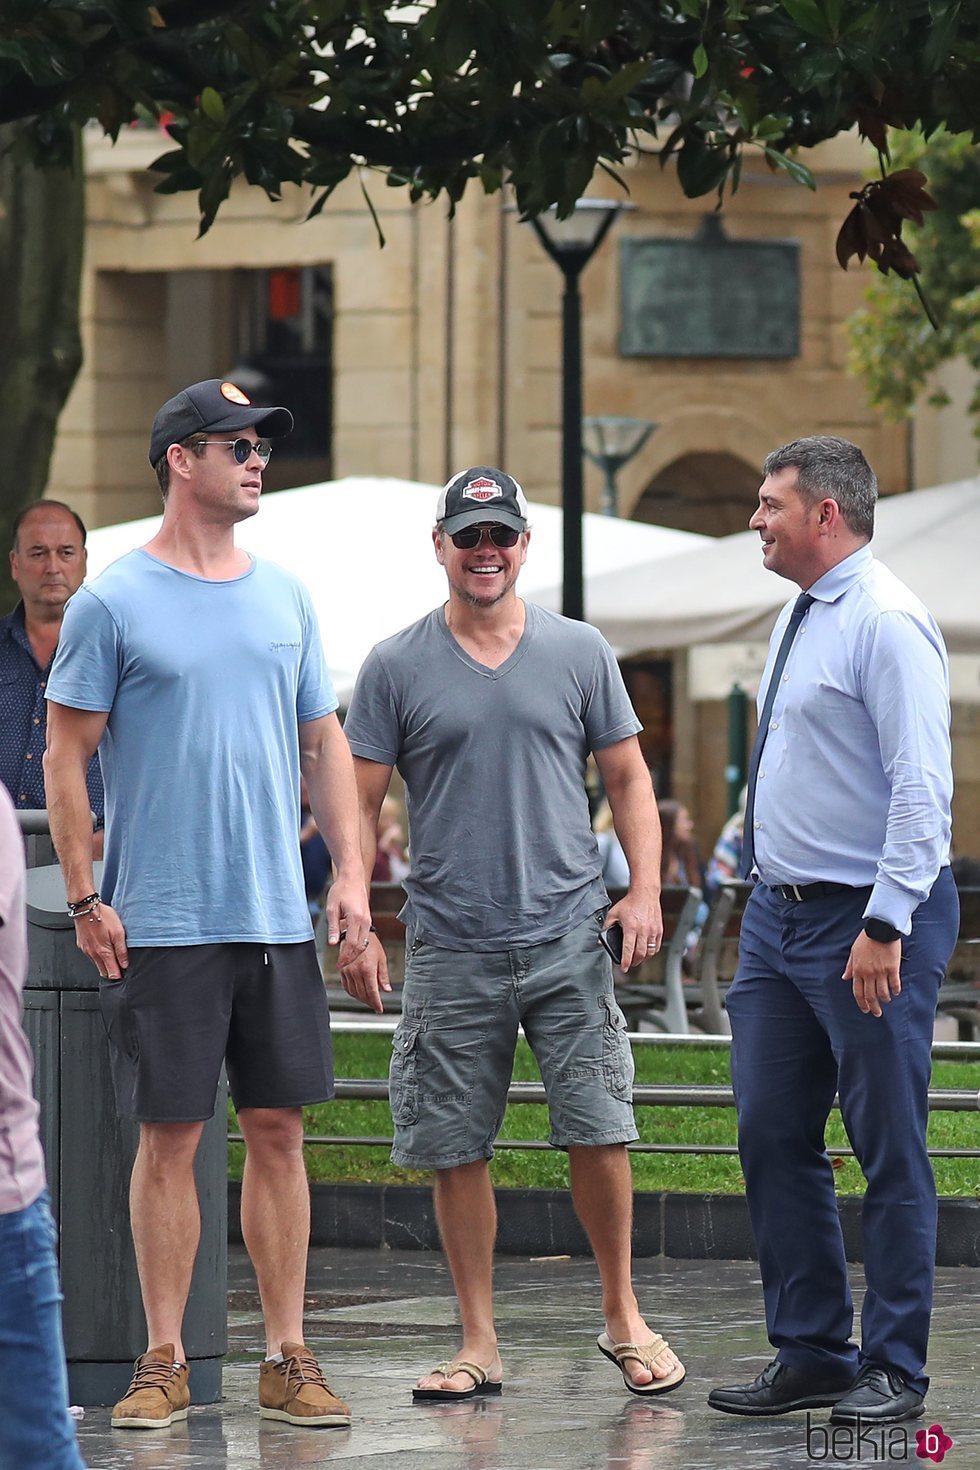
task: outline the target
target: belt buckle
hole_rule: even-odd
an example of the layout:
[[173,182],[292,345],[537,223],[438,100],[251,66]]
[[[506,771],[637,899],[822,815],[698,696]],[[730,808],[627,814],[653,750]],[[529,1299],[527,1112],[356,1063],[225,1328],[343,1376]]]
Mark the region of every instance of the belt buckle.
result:
[[788,901],[794,901],[798,903],[803,901],[803,895],[798,884],[786,884],[782,886],[782,895]]

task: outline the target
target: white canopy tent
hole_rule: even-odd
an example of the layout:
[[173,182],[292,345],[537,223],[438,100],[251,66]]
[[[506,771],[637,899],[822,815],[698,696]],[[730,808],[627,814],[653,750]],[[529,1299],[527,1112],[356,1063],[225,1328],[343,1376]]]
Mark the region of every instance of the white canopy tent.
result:
[[[699,546],[678,556],[592,576],[588,585],[588,615],[621,654],[684,648],[700,644],[767,639],[780,608],[794,593],[794,585],[764,569],[758,533],[747,531]],[[980,477],[881,499],[877,508],[873,552],[924,601],[938,621],[951,653],[980,655],[980,599],[977,595],[977,564],[980,545]],[[556,591],[538,593],[534,599],[554,606]]]
[[[341,480],[275,493],[263,498],[258,515],[237,527],[237,542],[255,554],[278,562],[303,579],[313,598],[334,683],[341,700],[348,697],[362,661],[374,644],[409,624],[446,599],[445,574],[436,562],[430,539],[438,488],[398,479],[351,477]],[[637,564],[647,568],[705,543],[706,537],[588,513],[584,518],[584,559],[586,581],[605,575],[614,578]],[[558,507],[535,503],[530,506],[531,544],[520,584],[521,593],[538,602],[537,590],[561,585],[561,512]],[[90,579],[127,551],[146,543],[161,524],[159,515],[91,531],[88,541]]]

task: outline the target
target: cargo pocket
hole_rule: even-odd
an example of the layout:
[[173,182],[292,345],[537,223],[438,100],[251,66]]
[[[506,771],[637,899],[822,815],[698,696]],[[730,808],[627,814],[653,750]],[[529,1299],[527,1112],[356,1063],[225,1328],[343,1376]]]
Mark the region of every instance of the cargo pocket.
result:
[[635,1068],[631,1047],[626,1035],[628,1022],[612,994],[604,994],[599,998],[605,1012],[603,1023],[603,1076],[605,1086],[610,1095],[619,1100],[631,1101]]
[[420,1108],[419,1088],[417,1075],[419,1027],[402,1022],[394,1034],[389,1075],[389,1099],[393,1120],[400,1125],[412,1125],[418,1120]]

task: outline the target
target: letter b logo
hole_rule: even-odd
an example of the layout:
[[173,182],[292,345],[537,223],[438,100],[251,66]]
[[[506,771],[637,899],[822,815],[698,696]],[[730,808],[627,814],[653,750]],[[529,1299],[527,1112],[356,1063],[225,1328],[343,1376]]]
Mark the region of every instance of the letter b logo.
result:
[[946,1454],[953,1446],[952,1438],[946,1434],[941,1425],[935,1424],[928,1428],[917,1431],[915,1436],[917,1445],[916,1454],[917,1458],[930,1460],[938,1464],[942,1462]]

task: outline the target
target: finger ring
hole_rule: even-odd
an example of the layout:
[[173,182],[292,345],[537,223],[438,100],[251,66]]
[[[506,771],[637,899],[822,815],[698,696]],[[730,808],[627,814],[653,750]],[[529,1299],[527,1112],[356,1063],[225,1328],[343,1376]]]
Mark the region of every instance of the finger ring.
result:
[[658,944],[656,942],[648,943],[647,948],[648,952],[656,952],[658,948]]
[[366,949],[368,947],[369,941],[368,939],[364,939],[362,946],[362,949]]

